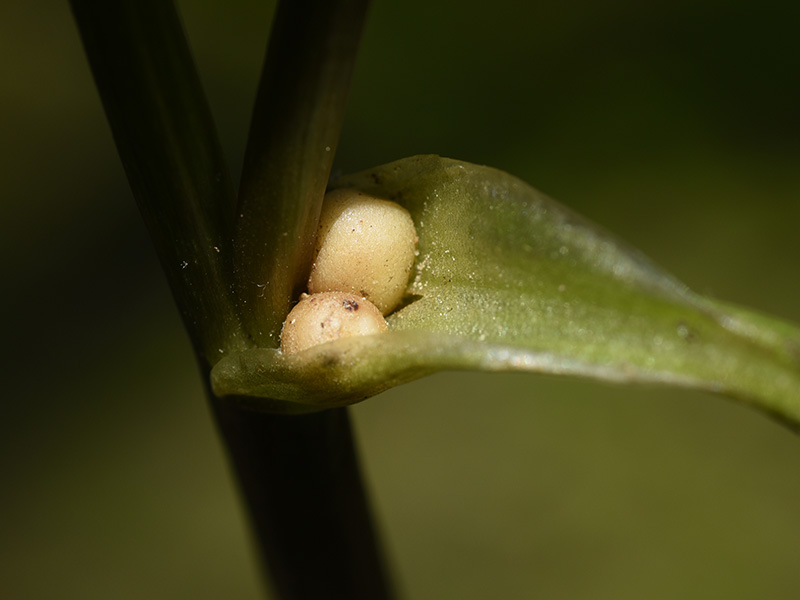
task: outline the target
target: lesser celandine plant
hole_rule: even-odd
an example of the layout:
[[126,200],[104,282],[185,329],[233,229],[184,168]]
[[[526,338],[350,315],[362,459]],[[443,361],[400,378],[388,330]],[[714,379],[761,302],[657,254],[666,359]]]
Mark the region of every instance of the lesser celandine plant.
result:
[[[128,179],[155,245],[194,348],[214,414],[245,497],[270,581],[281,598],[392,598],[360,479],[345,407],[391,387],[443,369],[514,370],[574,375],[624,383],[651,382],[706,390],[744,402],[795,428],[800,427],[800,330],[795,325],[698,295],[606,232],[512,176],[494,169],[433,156],[416,156],[329,181],[358,45],[368,6],[367,0],[287,0],[278,5],[258,93],[238,196],[226,166],[174,5],[165,0],[70,0]],[[387,332],[346,337],[289,353],[279,349],[281,328],[290,309],[308,289],[324,192],[341,189],[395,203],[410,215],[415,230],[415,261],[398,307],[386,310]],[[351,313],[361,297],[355,285],[346,291]]]

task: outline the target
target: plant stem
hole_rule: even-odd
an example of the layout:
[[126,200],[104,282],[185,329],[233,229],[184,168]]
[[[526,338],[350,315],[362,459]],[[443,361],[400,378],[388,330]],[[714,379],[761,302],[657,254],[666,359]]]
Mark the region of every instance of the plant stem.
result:
[[225,440],[252,519],[253,529],[270,579],[281,600],[318,600],[324,598],[339,598],[351,600],[380,600],[393,598],[384,564],[378,547],[364,488],[360,476],[347,409],[343,408],[302,415],[279,415],[249,411],[226,399],[212,397],[212,405],[218,425]]
[[[255,113],[244,174],[239,244],[241,288],[247,295],[238,300],[232,290],[234,194],[208,109],[175,8],[165,0],[71,0],[72,8],[125,170],[189,333],[207,386],[210,368],[224,352],[246,348],[247,339],[239,320],[239,301],[250,309],[263,289],[248,282],[267,281],[271,300],[259,313],[273,339],[298,284],[305,279],[319,211],[341,125],[349,80],[367,5],[366,0],[297,0],[281,4]],[[212,408],[241,486],[267,570],[284,600],[336,598],[380,600],[391,596],[359,472],[347,412],[343,409],[299,416],[285,416],[247,411],[231,400],[211,396]]]
[[237,279],[245,326],[259,347],[276,347],[281,326],[292,302],[305,289],[312,258],[322,200],[329,176],[344,116],[350,81],[370,0],[290,0],[279,3],[259,86],[243,169],[238,210],[237,251]]
[[[283,0],[277,9],[255,105],[241,181],[236,244],[237,287],[246,329],[259,347],[277,347],[281,325],[293,300],[306,288],[321,207],[344,116],[348,92],[369,0]],[[229,399],[212,398],[212,405],[245,498],[266,567],[282,600],[316,600],[322,598],[378,600],[392,597],[362,483],[346,408],[294,416],[250,412]]]
[[115,141],[136,200],[168,280],[176,302],[200,362],[213,364],[227,352],[246,347],[231,287],[233,253],[231,236],[235,197],[209,109],[174,5],[167,0],[71,0],[72,9]]

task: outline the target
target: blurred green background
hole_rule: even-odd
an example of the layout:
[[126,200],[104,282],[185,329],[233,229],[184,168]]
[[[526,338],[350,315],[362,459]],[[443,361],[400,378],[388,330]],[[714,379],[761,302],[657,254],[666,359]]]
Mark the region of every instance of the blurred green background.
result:
[[[204,401],[189,347],[122,172],[66,2],[7,0],[0,7],[0,227],[4,279],[2,380],[6,390],[0,417],[0,597],[12,599],[260,598],[261,592],[243,517]],[[356,74],[336,169],[345,173],[417,153],[435,153],[506,169],[614,231],[698,290],[800,322],[800,168],[800,3],[790,2],[579,0],[565,3],[375,0]],[[644,387],[626,388],[552,377],[447,373],[395,389],[353,409],[366,473],[399,587],[408,599],[546,598],[551,599],[795,599],[800,591],[800,438],[756,413],[711,395]],[[183,0],[180,5],[234,175],[239,173],[248,121],[273,6],[271,2]]]

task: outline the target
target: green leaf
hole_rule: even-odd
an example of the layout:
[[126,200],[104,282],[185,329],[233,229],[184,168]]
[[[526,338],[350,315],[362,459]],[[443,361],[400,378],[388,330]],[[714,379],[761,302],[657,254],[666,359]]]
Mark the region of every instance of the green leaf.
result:
[[223,359],[211,374],[216,394],[238,396],[241,402],[267,410],[312,409],[356,402],[387,388],[442,369],[516,370],[585,376],[608,381],[660,383],[708,390],[746,401],[797,426],[800,421],[800,328],[698,295],[608,233],[514,177],[493,169],[430,156],[406,159],[338,180],[334,187],[351,187],[401,203],[412,213],[419,233],[419,254],[406,305],[389,317],[389,333],[338,340],[289,357],[270,349],[254,349]]

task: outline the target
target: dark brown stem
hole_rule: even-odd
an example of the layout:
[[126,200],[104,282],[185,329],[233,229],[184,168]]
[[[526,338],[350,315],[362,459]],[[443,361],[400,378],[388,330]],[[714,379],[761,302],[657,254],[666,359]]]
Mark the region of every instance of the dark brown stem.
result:
[[212,398],[212,406],[252,520],[252,527],[273,586],[281,600],[318,600],[322,599],[381,600],[394,598],[372,521],[369,506],[359,470],[347,409],[343,408],[302,415],[279,415],[249,411],[223,399]]
[[71,0],[71,5],[92,72],[130,185],[159,257],[185,325],[200,361],[214,363],[228,352],[243,349],[247,344],[232,291],[233,249],[231,241],[235,203],[234,192],[212,119],[175,6],[167,0]]

